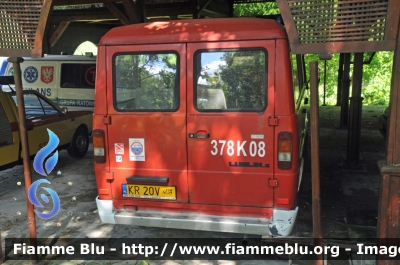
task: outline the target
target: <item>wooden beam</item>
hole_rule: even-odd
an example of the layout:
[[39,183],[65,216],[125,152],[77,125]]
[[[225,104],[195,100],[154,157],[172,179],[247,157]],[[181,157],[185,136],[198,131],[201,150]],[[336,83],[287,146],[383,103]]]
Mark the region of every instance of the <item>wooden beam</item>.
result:
[[55,44],[59,39],[63,33],[70,23],[69,21],[64,21],[60,23],[57,28],[53,34],[50,39],[50,47],[54,47]]
[[290,44],[295,44],[299,43],[298,33],[294,22],[293,17],[287,2],[286,0],[276,0],[277,3],[284,22],[285,24],[285,28],[287,32]]
[[131,24],[138,23],[140,23],[141,22],[137,13],[136,12],[137,9],[136,8],[132,0],[123,0],[122,2],[125,9],[126,14],[127,14]]
[[79,5],[86,5],[93,4],[110,3],[121,2],[121,0],[53,0],[54,4],[54,6],[60,6]]
[[399,29],[399,25],[400,7],[398,0],[389,0],[386,19],[385,32],[385,40],[396,40]]
[[[390,96],[390,112],[388,118],[387,140],[386,145],[386,161],[388,166],[400,166],[400,34],[398,34],[397,42],[397,46],[394,55],[393,65],[392,72],[392,78]],[[400,23],[398,20],[398,24]]]
[[40,54],[36,54],[33,50],[32,53],[33,53],[31,57],[42,57],[44,52],[43,51],[43,41],[47,32],[48,26],[50,19],[51,14],[53,7],[53,0],[43,0],[43,4],[40,15],[39,20],[38,26],[36,30],[35,37],[34,46],[34,50],[38,51],[41,50]]
[[[63,21],[77,21],[114,20],[118,19],[106,8],[94,8],[96,9],[68,10],[54,10],[51,19],[51,24],[59,24]],[[171,16],[188,15],[192,14],[192,10],[188,7],[178,7],[180,8],[172,7],[167,8],[154,8],[145,10],[147,17],[152,17]],[[139,4],[142,1],[138,1]]]
[[346,53],[363,52],[386,51],[395,51],[396,43],[395,39],[390,41],[363,41],[341,42],[335,42],[317,43],[307,44],[289,43],[293,54],[316,54],[329,52],[334,53]]
[[117,18],[112,14],[111,14],[109,10],[105,8],[99,8],[95,10],[95,11],[87,9],[88,10],[54,10],[52,14],[51,21],[52,24],[59,24],[64,21],[84,21],[107,20],[117,20]]
[[116,3],[104,3],[104,4],[117,19],[124,25],[126,25],[130,24],[130,21],[115,4]]

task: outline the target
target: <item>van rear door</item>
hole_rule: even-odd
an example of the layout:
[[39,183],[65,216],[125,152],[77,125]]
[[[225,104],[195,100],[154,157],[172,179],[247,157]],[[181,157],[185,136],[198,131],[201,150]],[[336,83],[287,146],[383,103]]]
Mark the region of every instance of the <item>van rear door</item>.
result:
[[273,178],[274,148],[274,80],[275,41],[243,41],[212,43],[188,43],[188,61],[193,63],[188,63],[188,113],[187,122],[189,199],[191,203],[263,207],[273,207],[274,182]]
[[113,72],[113,78],[107,79],[107,93],[109,124],[107,129],[109,172],[113,172],[112,196],[116,207],[135,204],[128,199],[173,202],[188,202],[187,176],[186,113],[186,44],[169,44],[167,45],[145,45],[113,46],[107,47],[107,70]]

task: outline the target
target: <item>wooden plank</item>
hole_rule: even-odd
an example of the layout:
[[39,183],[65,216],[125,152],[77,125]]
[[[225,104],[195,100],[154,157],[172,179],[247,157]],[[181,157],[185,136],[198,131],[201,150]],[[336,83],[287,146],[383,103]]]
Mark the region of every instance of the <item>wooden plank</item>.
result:
[[[363,28],[365,29],[360,29],[356,32],[338,31],[334,32],[330,30],[323,31],[305,32],[299,33],[299,37],[300,39],[307,38],[318,39],[322,39],[327,40],[328,36],[334,39],[337,37],[345,37],[350,40],[354,38],[352,37],[359,36],[363,36],[369,38],[374,37],[378,37],[383,39],[383,32],[381,31],[373,32],[369,31],[369,28]],[[381,33],[382,35],[381,36],[376,33]]]
[[64,21],[60,23],[57,28],[53,34],[50,39],[50,47],[54,47],[54,46],[66,29],[70,23],[69,21]]
[[[326,8],[321,9],[321,11],[332,10],[337,10],[339,14],[341,12],[338,10],[348,10],[349,8],[349,2],[347,2],[346,6],[344,5],[336,6],[337,4],[337,2],[333,2],[331,3],[326,3],[325,6],[335,6],[337,7],[329,8],[324,7]],[[377,10],[375,8],[381,6],[385,6],[386,9],[388,5],[388,3],[386,2],[377,3],[373,2],[375,3],[367,3],[356,7],[364,7],[362,8],[369,7],[376,7],[372,10],[371,11]],[[309,9],[305,9],[303,5],[292,5],[294,6],[290,6],[292,13],[307,12],[309,11]],[[324,6],[323,4],[319,4],[319,6]],[[354,11],[351,12],[355,12],[355,9]]]
[[115,4],[116,3],[104,3],[105,7],[107,7],[110,11],[123,25],[127,25],[131,23],[130,22],[129,20]]
[[136,12],[136,8],[132,0],[121,0],[124,2],[122,2],[131,24],[140,23],[140,20],[138,15]]
[[399,234],[399,201],[400,181],[400,177],[398,176],[393,175],[389,175],[390,180],[389,201],[390,212],[388,218],[389,223],[388,224],[388,234],[392,238],[398,238]]
[[41,50],[41,53],[39,57],[43,57],[43,41],[47,32],[48,26],[50,19],[51,14],[53,7],[53,0],[43,0],[43,4],[36,33],[34,44],[34,49],[37,50]]
[[386,149],[386,159],[387,165],[400,165],[400,34],[398,34],[397,41],[397,46],[394,54],[394,58],[392,70],[392,79],[390,95],[390,101],[389,105],[390,107],[390,111],[388,119],[388,123]]
[[298,27],[297,30],[299,34],[305,34],[302,32],[310,32],[310,33],[321,30],[327,30],[330,32],[350,32],[367,30],[372,29],[383,29],[386,27],[384,26],[378,26],[380,25],[372,26],[368,25],[362,26],[361,27],[357,25],[339,25],[335,26],[330,26],[327,28],[326,26],[316,27]]
[[40,49],[4,49],[0,48],[0,53],[2,56],[9,57],[33,57],[37,58],[38,57],[42,57],[42,50]]
[[121,2],[121,0],[55,0],[54,6],[61,6],[78,5],[95,4],[108,3]]
[[[348,10],[349,8],[348,7],[344,8],[325,8],[320,10],[316,10],[315,9],[313,13],[308,12],[310,11],[306,9],[291,9],[292,14],[296,16],[301,16],[302,14],[311,15],[318,16],[316,15],[321,15],[325,16],[327,14],[336,14],[338,15],[351,13],[356,14],[361,14],[364,16],[369,16],[373,15],[378,11],[382,11],[386,12],[387,10],[387,4],[381,6],[377,6],[375,4],[370,6],[375,8],[366,10],[362,9],[358,9]],[[368,11],[368,14],[363,13]]]
[[276,0],[277,3],[281,14],[283,19],[284,22],[285,20],[285,28],[288,35],[290,42],[295,44],[299,43],[298,33],[296,27],[296,25],[293,19],[290,9],[286,0]]
[[383,174],[381,180],[380,188],[378,212],[377,236],[379,238],[386,238],[387,236],[387,227],[389,211],[390,204],[389,203],[390,176],[387,174]]
[[399,30],[399,26],[400,22],[399,23],[400,17],[400,6],[398,0],[389,0],[389,4],[387,14],[386,23],[385,40],[389,40],[396,39]]
[[[292,53],[297,54],[317,54],[329,52],[334,53],[344,53],[363,52],[386,51],[393,51],[396,46],[396,41],[353,41],[349,42],[336,42],[318,43],[306,44],[290,43]],[[399,123],[400,126],[400,120]]]
[[[326,25],[330,25],[329,27],[336,25],[341,25],[346,26],[344,25],[352,26],[356,26],[362,22],[366,22],[368,21],[373,22],[379,24],[383,24],[383,20],[382,22],[376,22],[378,18],[373,17],[371,18],[365,18],[357,19],[357,24],[354,24],[354,20],[351,18],[343,19],[341,16],[339,19],[339,17],[335,19],[337,20],[329,21],[325,21],[322,23],[321,21],[321,24]],[[297,22],[297,26],[298,28],[306,26],[309,27],[313,24],[305,23],[304,24],[303,20]]]
[[353,19],[353,24],[354,23],[356,23],[360,20],[354,20],[354,19],[358,18],[362,19],[367,18],[371,20],[375,19],[376,20],[381,19],[385,19],[386,15],[386,11],[382,11],[374,13],[373,12],[374,19],[369,16],[364,14],[353,14],[337,16],[337,14],[327,14],[327,16],[323,16],[319,14],[315,15],[315,14],[306,15],[302,16],[297,15],[293,17],[301,19],[301,21],[313,21],[313,23],[320,20],[329,20],[342,19],[349,18]]
[[[355,41],[364,41],[368,42],[370,38],[377,38],[376,36],[372,36],[368,34],[362,33],[358,34],[363,36],[355,36],[356,34],[349,34],[342,37],[327,37],[330,35],[318,35],[311,37],[310,36],[304,37],[300,34],[299,38],[302,44],[318,43],[337,42],[347,43],[346,42],[350,41],[354,42]],[[382,38],[383,40],[383,35]]]
[[[323,6],[328,5],[326,2],[321,3],[317,3],[307,4],[307,2],[313,2],[309,0],[288,0],[287,3],[291,5],[296,4],[298,4],[302,6],[309,7]],[[336,1],[332,4],[342,5],[357,4],[368,3],[372,1],[370,0],[352,0],[348,1]],[[384,0],[386,1],[388,0]],[[398,0],[394,0],[396,1]]]

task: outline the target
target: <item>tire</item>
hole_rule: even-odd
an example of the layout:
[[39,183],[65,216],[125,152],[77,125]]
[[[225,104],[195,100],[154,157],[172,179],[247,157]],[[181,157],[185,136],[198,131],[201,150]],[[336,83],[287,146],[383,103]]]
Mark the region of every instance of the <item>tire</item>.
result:
[[76,158],[80,158],[86,155],[89,145],[89,138],[88,133],[86,129],[82,127],[81,127],[76,130],[76,131],[70,144],[70,146],[67,150],[69,155],[72,157]]

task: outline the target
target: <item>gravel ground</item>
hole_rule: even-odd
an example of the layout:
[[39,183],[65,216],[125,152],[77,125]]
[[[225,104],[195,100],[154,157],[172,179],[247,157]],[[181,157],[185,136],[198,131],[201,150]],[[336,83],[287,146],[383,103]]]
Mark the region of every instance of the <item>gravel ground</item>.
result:
[[[360,167],[351,169],[346,166],[347,130],[338,129],[340,107],[320,107],[320,123],[321,201],[322,225],[324,238],[353,239],[376,236],[377,213],[380,177],[376,162],[384,158],[385,141],[377,129],[377,117],[383,110],[384,106],[363,107],[362,136],[360,147]],[[60,151],[57,166],[47,178],[51,183],[50,187],[58,193],[61,203],[60,212],[53,218],[47,221],[36,217],[37,233],[38,238],[191,238],[205,237],[210,238],[241,238],[243,235],[231,235],[207,232],[102,224],[98,216],[95,201],[97,193],[93,167],[92,145],[87,156],[78,160],[69,157],[66,151]],[[17,166],[0,172],[0,228],[4,252],[4,239],[13,237],[22,238],[29,236],[23,170],[22,166]],[[175,264],[237,265],[244,264],[289,264],[287,260],[226,261],[222,260],[173,260],[165,261],[145,260],[111,261],[100,260],[64,261],[55,260],[38,263],[43,264],[162,264],[170,265]],[[293,236],[304,237],[312,237],[311,188],[310,158],[305,163],[305,170],[298,199],[300,210]],[[5,264],[27,264],[29,261],[6,261]],[[347,260],[326,263],[338,265],[349,264]],[[43,178],[32,169],[33,181]],[[292,264],[313,264],[313,261],[296,261]],[[353,264],[361,264],[360,257],[353,256]],[[374,262],[368,261],[363,264],[374,264]],[[58,170],[62,173],[57,175]]]

